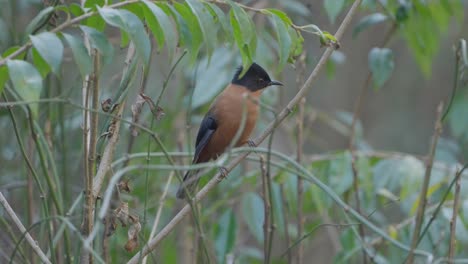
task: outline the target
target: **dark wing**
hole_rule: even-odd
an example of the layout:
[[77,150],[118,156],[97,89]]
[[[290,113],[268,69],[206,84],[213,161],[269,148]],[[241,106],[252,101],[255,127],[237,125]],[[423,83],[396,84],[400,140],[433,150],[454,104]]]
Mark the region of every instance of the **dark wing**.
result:
[[199,156],[201,152],[208,143],[216,130],[218,125],[217,124],[215,119],[214,116],[209,113],[204,117],[204,118],[199,129],[196,140],[196,146],[195,153],[193,161],[195,164],[198,160]]

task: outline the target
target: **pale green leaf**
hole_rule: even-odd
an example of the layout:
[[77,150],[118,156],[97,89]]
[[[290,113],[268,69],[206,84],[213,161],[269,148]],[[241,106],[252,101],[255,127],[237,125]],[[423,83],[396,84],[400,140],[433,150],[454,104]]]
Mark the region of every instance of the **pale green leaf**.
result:
[[176,31],[168,15],[157,5],[156,5],[146,0],[142,2],[146,5],[144,9],[145,18],[158,44],[160,49],[164,46],[164,42],[168,43],[167,44],[167,49],[170,57],[174,55],[177,41],[176,35]]
[[265,14],[273,14],[279,17],[287,26],[291,26],[293,23],[292,21],[286,13],[280,10],[271,8],[267,8],[269,9],[262,9],[261,12]]
[[191,38],[190,40],[189,51],[191,55],[191,63],[195,63],[196,60],[200,51],[200,49],[203,43],[203,37],[199,22],[190,9],[186,4],[182,4],[175,2],[174,6],[177,11],[181,16],[187,25],[188,27]]
[[[9,75],[14,87],[17,92],[24,100],[29,101],[35,101],[39,99],[43,87],[42,80],[41,76],[34,66],[27,62],[22,60],[8,60],[7,63]],[[31,104],[31,110],[34,115],[37,115],[38,104]]]
[[393,53],[390,49],[386,48],[373,48],[369,54],[369,67],[372,73],[372,77],[376,88],[380,88],[390,77],[392,73],[394,68],[394,64]]
[[277,41],[279,45],[279,58],[278,69],[282,69],[287,62],[288,60],[292,44],[291,38],[288,31],[288,25],[284,23],[284,22],[280,17],[275,14],[272,15],[273,25],[274,23],[276,33]]
[[372,26],[383,22],[387,20],[388,18],[389,17],[381,13],[375,13],[370,15],[369,15],[361,19],[355,27],[353,31],[353,37],[357,36],[359,33],[368,28]]
[[33,45],[37,50],[40,55],[47,63],[51,68],[51,69],[56,75],[60,75],[61,64],[63,57],[63,45],[61,41],[56,34],[48,32],[44,32],[37,35],[31,35],[30,37]]
[[91,72],[93,67],[91,58],[84,44],[81,39],[75,38],[74,36],[64,33],[62,34],[65,39],[70,47],[75,61],[78,66],[78,67],[83,78],[88,74]]
[[216,34],[213,33],[217,31],[211,14],[207,8],[200,1],[196,0],[186,0],[186,2],[190,8],[193,14],[196,18],[199,24],[202,35],[203,41],[205,45],[209,58],[214,51],[216,44]]
[[259,243],[263,243],[264,238],[263,237],[264,209],[264,205],[263,201],[258,194],[250,192],[243,195],[242,200],[242,213],[245,223],[246,221],[247,226],[250,231],[254,236]]
[[325,10],[331,22],[335,22],[336,18],[343,9],[345,5],[345,0],[324,0],[324,4]]
[[91,44],[91,47],[97,49],[102,55],[104,60],[104,64],[108,64],[112,60],[113,52],[113,47],[107,39],[105,35],[102,33],[93,28],[86,26],[81,25],[83,26],[80,26],[81,29],[86,35],[89,39]]
[[119,28],[127,32],[134,43],[138,54],[141,60],[147,65],[149,61],[151,49],[150,42],[147,35],[144,27],[142,23],[137,16],[129,11],[125,10],[119,10],[108,8],[98,8],[99,13],[107,23],[111,25]]
[[54,7],[50,6],[49,6],[40,11],[38,15],[36,15],[26,27],[25,32],[26,35],[29,35],[33,33],[37,28],[38,27],[47,20],[47,19],[54,11]]
[[229,209],[224,212],[219,219],[218,223],[217,228],[215,243],[215,247],[217,255],[217,263],[225,263],[225,259],[227,254],[232,251],[236,239],[237,225],[235,216],[232,209]]

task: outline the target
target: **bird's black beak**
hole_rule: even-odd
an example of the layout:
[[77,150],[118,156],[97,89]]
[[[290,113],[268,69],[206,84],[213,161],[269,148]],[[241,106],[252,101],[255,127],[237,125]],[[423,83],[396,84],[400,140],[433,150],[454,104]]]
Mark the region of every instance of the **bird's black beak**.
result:
[[282,83],[278,81],[269,81],[271,82],[267,85],[269,86],[278,85],[279,86],[283,86],[283,83]]

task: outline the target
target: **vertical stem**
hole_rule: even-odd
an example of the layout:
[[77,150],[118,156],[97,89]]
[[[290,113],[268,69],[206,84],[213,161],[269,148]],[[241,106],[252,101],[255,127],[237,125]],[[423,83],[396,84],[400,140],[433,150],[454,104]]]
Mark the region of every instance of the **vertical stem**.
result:
[[268,185],[268,176],[264,158],[263,156],[260,156],[260,162],[262,178],[262,194],[264,202],[264,222],[263,226],[264,234],[264,263],[269,264],[270,262],[269,243],[270,231],[271,215],[270,211],[271,207],[271,204]]
[[456,248],[456,220],[458,215],[460,200],[460,188],[461,184],[460,181],[460,177],[457,177],[455,188],[455,191],[452,217],[450,223],[450,241],[448,259],[448,260],[450,264],[453,260],[455,254]]
[[[289,208],[289,205],[287,200],[286,197],[284,189],[284,184],[280,184],[280,189],[281,197],[283,204],[282,208],[282,212],[284,220],[284,226],[286,241],[285,239],[286,244],[286,248],[290,249],[290,237],[288,225],[288,212],[287,208]],[[292,254],[291,250],[287,250],[287,256],[288,260],[287,263],[292,263]]]
[[419,243],[419,236],[421,229],[423,221],[424,216],[424,212],[427,201],[427,193],[433,165],[438,139],[442,131],[442,126],[441,121],[443,105],[444,104],[440,103],[437,109],[437,116],[435,124],[435,129],[426,163],[426,169],[423,183],[421,191],[419,197],[419,204],[418,206],[415,224],[413,236],[412,238],[411,249],[407,259],[406,263],[411,264],[414,262],[414,251]]

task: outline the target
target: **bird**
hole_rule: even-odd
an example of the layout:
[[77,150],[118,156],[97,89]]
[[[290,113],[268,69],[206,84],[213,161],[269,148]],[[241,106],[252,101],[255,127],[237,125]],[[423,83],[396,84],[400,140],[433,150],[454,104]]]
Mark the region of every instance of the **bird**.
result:
[[[255,126],[257,120],[259,109],[258,99],[265,88],[276,85],[283,86],[281,82],[272,80],[266,71],[254,61],[242,76],[243,66],[238,67],[231,82],[214,100],[202,121],[196,138],[195,151],[192,164],[204,163],[212,160],[216,160],[229,146],[236,147],[249,143],[249,138]],[[198,174],[199,170],[188,170],[175,196],[180,199],[185,199],[188,191],[191,195],[197,185],[199,180]]]

